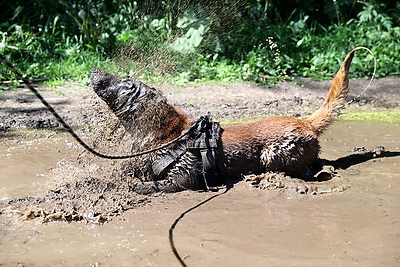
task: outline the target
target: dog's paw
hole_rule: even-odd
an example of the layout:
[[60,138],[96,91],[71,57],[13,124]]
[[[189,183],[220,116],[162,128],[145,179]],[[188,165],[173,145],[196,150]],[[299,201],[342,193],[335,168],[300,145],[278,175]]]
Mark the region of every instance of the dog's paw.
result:
[[249,182],[253,185],[257,185],[263,178],[264,180],[265,174],[255,175],[256,174],[252,174],[244,176],[244,180],[247,182]]
[[326,181],[330,180],[338,175],[337,174],[337,173],[333,166],[329,165],[324,165],[321,170],[314,175],[314,179],[317,181]]

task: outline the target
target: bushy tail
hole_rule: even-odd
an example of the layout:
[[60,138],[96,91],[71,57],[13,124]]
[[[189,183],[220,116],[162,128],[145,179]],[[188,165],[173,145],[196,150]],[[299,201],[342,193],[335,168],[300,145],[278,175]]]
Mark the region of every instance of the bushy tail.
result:
[[[372,52],[368,48],[362,47],[357,47],[347,54],[347,55],[339,70],[333,79],[329,92],[321,107],[313,114],[308,118],[306,120],[310,121],[312,126],[315,128],[317,134],[321,134],[326,128],[339,114],[340,110],[346,102],[348,93],[349,83],[349,78],[348,76],[349,70],[355,51],[362,49],[366,50],[374,56]],[[372,77],[374,77],[374,73]]]

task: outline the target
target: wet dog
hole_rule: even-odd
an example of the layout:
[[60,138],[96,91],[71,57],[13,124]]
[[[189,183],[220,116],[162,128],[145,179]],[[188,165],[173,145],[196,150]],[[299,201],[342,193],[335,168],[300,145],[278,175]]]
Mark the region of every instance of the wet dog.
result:
[[[300,176],[313,162],[317,160],[320,149],[318,137],[337,116],[346,101],[349,81],[348,74],[351,62],[356,49],[354,49],[346,57],[341,67],[333,80],[326,99],[317,111],[308,118],[303,120],[285,116],[271,117],[245,124],[238,125],[224,126],[220,134],[216,154],[215,170],[217,174],[215,184],[222,184],[229,180],[237,180],[244,174],[258,174],[268,171],[278,171],[294,176]],[[188,116],[176,107],[168,104],[166,98],[160,91],[150,87],[135,79],[129,77],[121,78],[103,71],[97,68],[93,68],[91,76],[91,83],[98,96],[105,101],[132,137],[137,151],[155,147],[174,139],[194,123],[195,119]],[[198,152],[188,149],[184,149],[166,168],[161,175],[152,171],[152,164],[167,151],[163,150],[132,161],[133,176],[143,181],[135,185],[133,189],[139,193],[148,194],[160,191],[165,192],[173,192],[188,189],[205,189],[205,181],[202,177],[202,162]]]

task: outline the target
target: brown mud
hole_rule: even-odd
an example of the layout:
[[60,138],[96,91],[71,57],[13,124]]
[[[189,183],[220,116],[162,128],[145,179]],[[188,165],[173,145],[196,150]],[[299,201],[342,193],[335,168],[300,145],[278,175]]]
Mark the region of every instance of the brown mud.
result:
[[[82,150],[71,137],[58,128],[52,128],[58,124],[26,90],[0,93],[0,167],[2,186],[0,196],[3,211],[0,215],[0,265],[86,265],[98,263],[115,266],[174,266],[178,265],[168,245],[168,228],[181,213],[215,194],[220,195],[189,213],[179,223],[175,232],[175,245],[189,266],[208,266],[212,264],[220,266],[267,265],[349,265],[395,265],[400,263],[400,232],[398,211],[400,206],[400,127],[397,123],[340,121],[334,124],[321,138],[323,164],[329,167],[321,173],[329,181],[307,182],[277,174],[267,174],[262,177],[247,177],[248,181],[239,182],[226,192],[187,192],[151,197],[139,196],[129,190],[132,181],[125,179],[124,166],[130,162],[99,159]],[[326,95],[330,83],[317,83],[304,80],[304,87],[285,83],[266,88],[250,84],[234,84],[227,86],[203,86],[196,88],[177,88],[164,85],[163,90],[172,102],[194,116],[210,111],[216,120],[242,119],[284,114],[302,116],[312,113]],[[63,95],[44,90],[45,96],[89,144],[107,154],[126,154],[131,152],[129,138],[103,104],[86,88],[72,86],[62,89]],[[381,79],[353,106],[368,104],[375,108],[399,108],[400,98],[397,79]],[[355,95],[364,88],[352,90],[367,84],[365,80],[351,80],[351,92]],[[69,225],[63,221],[79,221]],[[49,128],[40,131],[30,128]],[[106,224],[96,225],[107,220]]]

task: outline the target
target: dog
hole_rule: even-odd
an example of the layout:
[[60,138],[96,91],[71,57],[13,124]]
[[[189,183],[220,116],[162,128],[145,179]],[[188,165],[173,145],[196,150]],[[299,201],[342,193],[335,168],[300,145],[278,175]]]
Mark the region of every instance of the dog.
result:
[[[217,185],[240,179],[241,175],[248,174],[258,174],[269,171],[280,172],[297,177],[301,176],[318,158],[320,150],[318,138],[323,132],[337,117],[340,111],[346,102],[349,84],[348,71],[356,49],[348,53],[339,70],[334,77],[327,96],[319,109],[306,119],[299,119],[286,116],[269,117],[245,124],[225,126],[215,133],[217,146],[205,150],[215,161],[212,162],[214,173],[211,178],[205,178],[203,165],[201,153],[197,150],[182,148],[174,159],[169,161],[166,168],[160,173],[154,171],[154,165],[165,153],[173,154],[167,148],[131,161],[133,177],[139,178],[142,182],[134,184],[133,190],[141,194],[152,194],[158,192],[175,192],[188,189],[195,190],[207,189],[207,182]],[[140,151],[156,147],[176,138],[196,123],[196,119],[190,117],[178,108],[169,104],[162,92],[146,85],[140,81],[129,77],[118,77],[94,67],[91,74],[91,85],[98,96],[107,103],[109,107],[119,119],[135,143],[135,150]],[[182,141],[170,146],[176,149],[186,143]],[[212,150],[213,154],[208,153]]]

